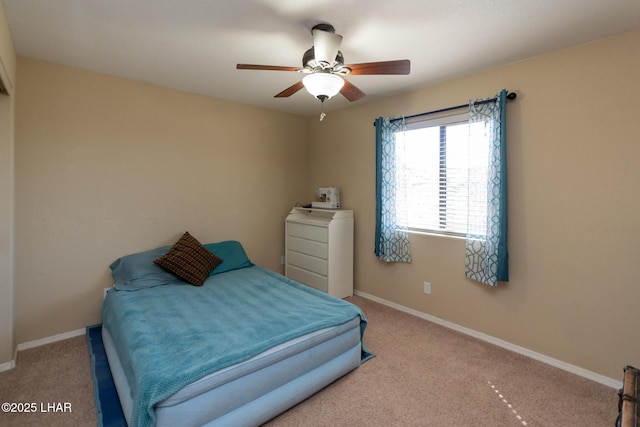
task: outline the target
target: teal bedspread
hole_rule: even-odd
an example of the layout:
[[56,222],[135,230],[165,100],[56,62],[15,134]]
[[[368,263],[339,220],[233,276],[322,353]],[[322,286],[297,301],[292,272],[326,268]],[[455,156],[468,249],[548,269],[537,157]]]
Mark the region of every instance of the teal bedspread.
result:
[[[155,424],[154,405],[172,395],[185,386],[211,373],[248,359],[274,346],[314,331],[346,322],[357,316],[361,316],[361,335],[367,326],[365,316],[357,306],[307,287],[259,266],[255,266],[210,276],[201,288],[182,283],[166,285],[134,291],[109,291],[102,309],[103,323],[112,335],[133,395],[134,409],[131,426],[151,426]],[[367,354],[363,344],[363,355]]]

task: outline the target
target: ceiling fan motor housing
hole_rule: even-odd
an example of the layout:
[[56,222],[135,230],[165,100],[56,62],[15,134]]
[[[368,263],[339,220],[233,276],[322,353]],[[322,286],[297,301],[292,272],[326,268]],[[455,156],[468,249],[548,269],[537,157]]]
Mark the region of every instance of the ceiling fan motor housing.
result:
[[[318,64],[315,59],[315,53],[313,46],[305,52],[303,56],[302,63],[303,67],[312,72],[323,69],[321,64]],[[340,72],[344,64],[344,58],[341,51],[338,51],[335,59],[330,69],[334,72]]]

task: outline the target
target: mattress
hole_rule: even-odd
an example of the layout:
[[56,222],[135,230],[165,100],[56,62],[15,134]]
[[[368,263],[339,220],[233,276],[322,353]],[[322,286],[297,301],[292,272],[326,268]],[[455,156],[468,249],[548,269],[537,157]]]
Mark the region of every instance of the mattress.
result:
[[[153,284],[146,274],[143,288],[135,277],[135,288],[117,287],[108,293],[103,306],[103,341],[123,410],[129,425],[142,426],[259,425],[306,398],[355,368],[368,357],[362,339],[366,325],[364,314],[356,306],[244,261],[239,268],[210,276],[201,287],[161,279],[153,272]],[[139,272],[139,257],[135,265]]]
[[[360,320],[357,316],[350,321],[338,326],[317,331],[284,343],[248,360],[213,373],[183,388],[172,396],[156,405],[156,426],[258,426],[307,398],[360,365],[361,361]],[[103,327],[102,334],[107,355],[125,417],[130,424],[133,407],[130,389],[110,333],[107,328]]]

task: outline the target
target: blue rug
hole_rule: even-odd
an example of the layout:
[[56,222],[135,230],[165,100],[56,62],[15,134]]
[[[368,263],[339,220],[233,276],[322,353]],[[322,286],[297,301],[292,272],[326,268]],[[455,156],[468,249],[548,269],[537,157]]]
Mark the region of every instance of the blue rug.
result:
[[127,427],[127,423],[121,408],[118,396],[108,362],[103,343],[101,333],[102,324],[87,327],[86,332],[88,348],[91,358],[91,366],[94,390],[94,396],[98,422],[98,427]]

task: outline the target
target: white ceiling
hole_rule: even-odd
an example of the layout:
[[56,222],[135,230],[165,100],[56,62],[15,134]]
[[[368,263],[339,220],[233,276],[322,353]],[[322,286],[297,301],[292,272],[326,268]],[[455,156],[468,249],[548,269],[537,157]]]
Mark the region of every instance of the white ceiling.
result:
[[[312,45],[311,26],[321,22],[331,23],[344,38],[341,47],[346,64],[401,59],[411,59],[410,76],[352,76],[347,78],[367,94],[359,103],[466,74],[521,60],[555,50],[640,28],[640,0],[228,0],[1,0],[6,12],[15,47],[18,55],[86,69],[214,97],[307,116],[319,114],[321,104],[303,89],[289,98],[273,98],[275,94],[297,82],[302,76],[295,72],[235,70],[236,63],[300,66],[303,53]],[[343,108],[351,104],[340,95],[326,102],[325,111]]]

